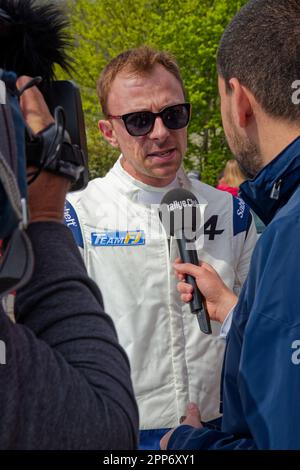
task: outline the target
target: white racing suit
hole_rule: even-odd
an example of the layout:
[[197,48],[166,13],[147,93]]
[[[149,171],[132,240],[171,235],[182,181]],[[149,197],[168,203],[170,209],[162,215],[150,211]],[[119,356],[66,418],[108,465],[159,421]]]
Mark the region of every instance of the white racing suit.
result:
[[[115,323],[120,342],[125,349],[130,359],[133,383],[139,407],[141,429],[169,428],[178,425],[180,416],[184,415],[186,405],[190,400],[199,404],[204,422],[219,417],[219,388],[225,340],[219,337],[219,324],[212,322],[213,335],[205,335],[200,331],[196,317],[190,313],[190,305],[184,305],[177,290],[177,281],[171,265],[179,255],[176,240],[171,239],[170,245],[158,216],[158,207],[139,202],[139,192],[147,190],[159,193],[162,198],[166,188],[154,188],[137,181],[124,171],[119,160],[106,176],[91,181],[85,190],[69,195],[65,213],[65,219],[83,252],[83,256],[89,274],[101,288],[106,312],[111,315]],[[200,203],[201,217],[201,233],[197,243],[198,257],[212,265],[228,286],[238,292],[247,275],[251,253],[256,241],[256,230],[249,210],[243,201],[196,180],[190,181],[180,168],[176,179],[182,187],[193,192]]]

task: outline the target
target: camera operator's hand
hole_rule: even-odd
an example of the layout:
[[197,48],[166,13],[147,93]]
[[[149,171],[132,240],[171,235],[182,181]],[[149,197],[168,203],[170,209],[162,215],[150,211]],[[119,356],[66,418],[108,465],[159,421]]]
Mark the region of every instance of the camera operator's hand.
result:
[[[42,171],[35,181],[28,187],[29,196],[30,222],[45,221],[53,221],[62,222],[65,198],[70,186],[69,180],[63,177],[46,171]],[[32,87],[27,90],[21,95],[20,102],[21,108],[25,119],[28,125],[34,133],[38,133],[54,122],[53,118],[50,113],[43,97],[37,87]],[[18,79],[17,84],[18,88],[22,87],[31,80],[31,77],[23,76]]]
[[[34,134],[38,133],[48,126],[54,122],[54,120],[40,91],[35,87],[31,87],[22,94],[20,99],[20,103],[24,118]],[[20,76],[17,81],[17,87],[20,89],[28,83],[32,78],[27,76]]]

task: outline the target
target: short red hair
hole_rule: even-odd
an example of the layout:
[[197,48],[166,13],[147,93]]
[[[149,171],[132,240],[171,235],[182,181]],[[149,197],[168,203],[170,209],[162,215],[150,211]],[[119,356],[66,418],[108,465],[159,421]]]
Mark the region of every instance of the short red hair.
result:
[[108,97],[112,84],[118,74],[125,71],[129,74],[140,76],[146,75],[152,71],[156,64],[161,65],[177,79],[181,86],[185,97],[186,95],[178,64],[175,59],[170,53],[163,51],[157,51],[148,46],[142,46],[128,50],[120,54],[109,62],[103,70],[97,83],[97,92],[104,116],[109,114],[107,107]]

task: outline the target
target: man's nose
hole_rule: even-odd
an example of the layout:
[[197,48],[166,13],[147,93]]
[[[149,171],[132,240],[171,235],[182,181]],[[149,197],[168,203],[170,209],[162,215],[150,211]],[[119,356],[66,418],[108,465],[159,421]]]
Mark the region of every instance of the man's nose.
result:
[[164,124],[160,116],[156,117],[152,131],[149,133],[149,137],[152,139],[158,139],[162,140],[169,136],[169,130]]

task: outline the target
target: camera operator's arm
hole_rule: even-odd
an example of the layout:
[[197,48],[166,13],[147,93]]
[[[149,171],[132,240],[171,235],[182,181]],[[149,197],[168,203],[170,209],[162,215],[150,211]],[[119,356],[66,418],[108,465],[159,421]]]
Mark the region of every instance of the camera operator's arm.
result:
[[[30,209],[32,222],[27,231],[32,243],[35,257],[34,273],[30,282],[17,293],[16,304],[16,326],[1,311],[0,318],[0,337],[6,344],[6,365],[0,365],[0,409],[1,413],[0,428],[0,448],[35,449],[103,449],[132,448],[136,446],[138,423],[137,410],[131,383],[128,360],[118,342],[111,319],[103,312],[101,295],[95,284],[89,279],[71,233],[63,224],[55,222],[62,220],[63,202],[69,184],[63,178],[44,172],[30,186]],[[28,98],[27,104],[34,107],[41,98],[35,88],[25,92],[23,102]],[[30,117],[25,108],[25,116],[31,125]]]
[[[31,222],[42,221],[56,221],[61,222],[63,217],[64,204],[66,195],[70,185],[69,181],[64,177],[48,172],[43,171],[34,183],[29,186],[29,198],[30,218]],[[35,86],[25,91],[21,97],[20,102],[25,120],[35,135],[54,122],[53,118],[50,113],[43,97]],[[31,78],[24,76],[18,79],[17,84],[19,88],[23,87]]]

